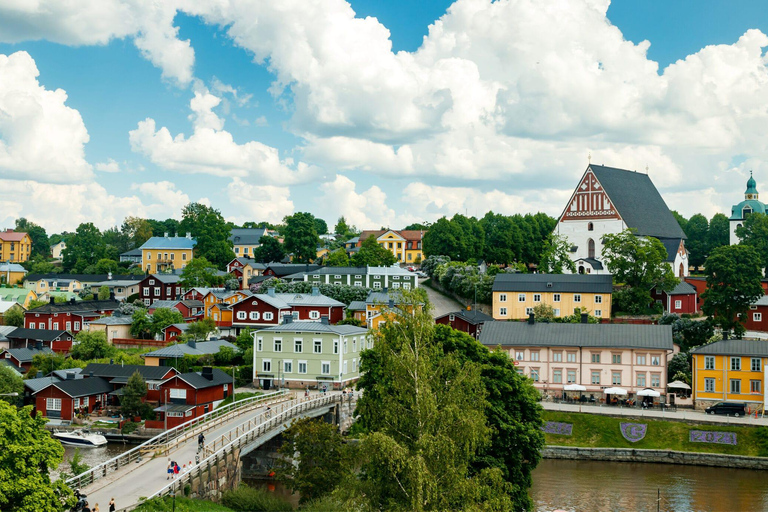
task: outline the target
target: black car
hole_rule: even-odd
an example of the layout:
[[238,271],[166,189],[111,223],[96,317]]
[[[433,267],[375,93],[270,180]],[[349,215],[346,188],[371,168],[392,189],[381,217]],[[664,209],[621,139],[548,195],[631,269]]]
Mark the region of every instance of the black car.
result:
[[705,412],[711,414],[718,414],[738,417],[746,415],[746,406],[744,403],[722,402],[713,405],[705,409]]

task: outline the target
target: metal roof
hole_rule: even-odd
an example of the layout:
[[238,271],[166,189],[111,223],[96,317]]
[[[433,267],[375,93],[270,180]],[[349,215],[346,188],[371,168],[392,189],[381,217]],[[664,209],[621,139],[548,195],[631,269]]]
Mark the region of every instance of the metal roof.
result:
[[100,394],[108,394],[113,389],[110,383],[104,379],[99,377],[90,377],[90,378],[62,380],[51,384],[68,395],[72,397],[90,396]]
[[145,380],[162,380],[168,372],[174,372],[176,369],[169,367],[159,367],[139,365],[126,365],[98,363],[89,363],[83,370],[83,374],[90,374],[91,371],[96,377],[115,378],[122,377],[127,378],[137,371],[142,375]]
[[27,348],[7,349],[4,351],[9,353],[17,360],[22,363],[25,362],[31,362],[34,355],[41,354],[55,354],[49,347],[45,346],[40,350],[33,348]]
[[178,274],[152,274],[146,277],[141,281],[144,281],[150,278],[154,278],[164,284],[173,284],[178,282],[182,277]]
[[485,323],[478,340],[485,345],[493,347],[498,345],[507,346],[586,347],[619,348],[639,348],[669,350],[673,349],[672,327],[668,325],[595,324],[569,323],[536,323],[531,325],[526,322],[491,321]]
[[410,275],[414,275],[414,274],[398,266],[387,267],[375,266],[371,266],[369,267],[323,267],[309,272],[309,274],[322,275]]
[[233,228],[231,232],[229,239],[234,245],[260,245],[259,239],[266,234],[266,229],[262,228]]
[[690,353],[710,355],[743,356],[768,357],[768,341],[760,340],[749,340],[730,339],[714,342],[692,349]]
[[461,310],[442,315],[436,318],[443,318],[450,315],[461,318],[469,323],[473,325],[477,325],[481,323],[490,322],[494,320],[492,316],[486,314],[478,310]]
[[150,249],[153,250],[159,249],[163,250],[182,249],[182,250],[186,249],[190,250],[194,249],[197,241],[193,238],[179,237],[152,237],[145,242],[139,249],[144,250]]
[[55,377],[44,377],[38,378],[28,379],[24,380],[24,386],[33,394],[47,387],[56,382],[58,382],[62,379]]
[[348,307],[347,306],[347,310],[352,311],[362,311],[366,310],[366,305],[365,301],[351,301]]
[[180,374],[176,376],[186,382],[195,389],[200,389],[225,384],[232,383],[232,377],[221,370],[217,368],[212,368],[212,379],[210,380],[202,376],[202,372],[191,372]]
[[294,321],[276,326],[258,330],[257,332],[305,332],[322,334],[323,333],[328,333],[342,335],[359,335],[369,333],[367,328],[350,325],[336,325],[324,324],[320,322],[309,322]]
[[668,295],[683,295],[696,294],[696,288],[691,284],[681,280],[675,287],[672,291],[668,292]]
[[107,316],[94,320],[90,321],[89,324],[104,325],[132,325],[132,316],[112,315],[114,316]]
[[541,292],[564,293],[598,293],[611,294],[613,289],[612,276],[607,274],[602,275],[594,274],[533,274],[511,273],[499,273],[494,277],[493,291],[510,292]]
[[14,263],[0,263],[0,272],[18,272],[27,273],[27,271],[22,265]]
[[237,351],[239,350],[237,346],[224,340],[211,340],[209,341],[197,342],[194,348],[187,343],[181,343],[168,346],[149,353],[142,354],[142,357],[150,357],[169,358],[182,357],[187,354],[194,355],[217,354],[223,346]]
[[16,329],[6,334],[7,338],[23,339],[39,341],[52,341],[67,333],[71,337],[72,335],[65,330],[30,329],[26,328],[16,328]]
[[51,313],[74,312],[72,313],[116,310],[120,305],[119,301],[112,299],[106,300],[87,300],[71,303],[71,302],[48,304],[29,310],[35,313]]
[[197,406],[194,404],[186,405],[188,404],[168,404],[166,405],[162,405],[153,409],[153,411],[158,412],[172,412],[185,413],[186,411],[194,409]]

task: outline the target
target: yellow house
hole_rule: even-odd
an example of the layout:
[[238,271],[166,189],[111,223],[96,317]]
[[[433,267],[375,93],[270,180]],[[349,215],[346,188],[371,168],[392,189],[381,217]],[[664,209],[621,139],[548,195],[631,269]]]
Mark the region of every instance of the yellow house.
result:
[[33,290],[39,295],[52,292],[64,292],[75,293],[81,290],[83,287],[82,283],[76,279],[64,278],[60,278],[53,276],[55,277],[47,277],[34,281],[27,280],[25,283],[25,287]]
[[34,300],[38,300],[38,295],[34,290],[23,288],[0,288],[0,300],[5,301],[14,301],[21,305],[26,309],[29,309],[30,302]]
[[251,294],[241,290],[232,291],[219,289],[214,290],[210,290],[205,296],[202,301],[204,306],[204,318],[212,318],[217,321],[220,321],[220,319],[213,318],[213,306],[217,304],[225,304],[232,305],[251,295]]
[[169,237],[166,232],[164,237],[153,237],[146,241],[140,248],[142,252],[142,267],[148,274],[165,272],[177,269],[182,269],[193,259],[193,252],[196,242],[188,232],[186,237]]
[[233,251],[236,257],[253,258],[255,251],[260,245],[260,240],[262,236],[273,236],[274,232],[263,228],[235,228],[231,230],[229,239],[233,246]]
[[363,231],[358,238],[357,247],[361,246],[364,241],[371,236],[374,236],[379,244],[390,251],[400,263],[409,264],[419,264],[423,259],[422,243],[423,237],[426,231],[418,230],[380,230],[376,231]]
[[696,408],[704,408],[717,402],[730,401],[750,403],[761,406],[766,403],[766,373],[768,366],[768,343],[760,340],[724,340],[701,346],[692,351],[692,392]]
[[24,278],[27,273],[27,270],[19,264],[15,263],[0,263],[0,283],[14,285],[20,283]]
[[5,231],[0,231],[0,261],[11,262],[25,262],[30,258],[31,252],[31,239],[27,233],[23,232],[16,232],[10,228]]
[[608,275],[584,274],[535,274],[501,273],[496,275],[492,291],[493,297],[493,308],[492,315],[495,320],[513,320],[526,318],[540,304],[550,305],[554,310],[555,316],[563,317],[574,314],[577,309],[599,318],[610,318],[612,303],[612,277]]
[[[380,325],[391,320],[396,316],[397,310],[408,311],[412,311],[414,304],[409,302],[407,303],[403,302],[401,294],[397,291],[385,292],[379,292],[373,291],[368,294],[365,303],[365,316],[363,319],[360,311],[353,310],[353,318],[364,320],[370,329],[378,329]],[[351,303],[350,307],[357,309],[355,303]],[[423,304],[418,304],[417,307],[421,308]]]

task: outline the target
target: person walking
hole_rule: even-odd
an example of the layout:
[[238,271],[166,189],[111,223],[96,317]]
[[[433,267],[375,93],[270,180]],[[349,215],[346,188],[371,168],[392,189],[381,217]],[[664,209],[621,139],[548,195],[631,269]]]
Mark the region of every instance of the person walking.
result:
[[175,464],[174,471],[174,477],[178,476],[178,475],[180,472],[180,468],[178,464]]
[[108,512],[114,512],[116,511],[115,500],[114,502],[114,497],[112,497],[109,503],[109,508]]
[[98,503],[97,503],[94,505],[94,509],[93,507],[92,512],[100,512]]
[[204,434],[201,432],[198,437],[198,452],[199,452],[203,451],[204,446],[205,438]]
[[174,473],[174,469],[173,462],[169,459],[168,465],[167,468],[167,480],[171,479],[173,477]]

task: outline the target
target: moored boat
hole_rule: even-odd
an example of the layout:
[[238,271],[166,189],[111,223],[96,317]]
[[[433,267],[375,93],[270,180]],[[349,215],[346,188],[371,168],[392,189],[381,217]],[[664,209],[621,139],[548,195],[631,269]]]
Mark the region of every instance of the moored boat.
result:
[[107,440],[103,435],[81,430],[75,430],[73,431],[54,431],[53,437],[59,440],[62,444],[75,446],[90,447],[95,447],[102,446],[107,444]]

